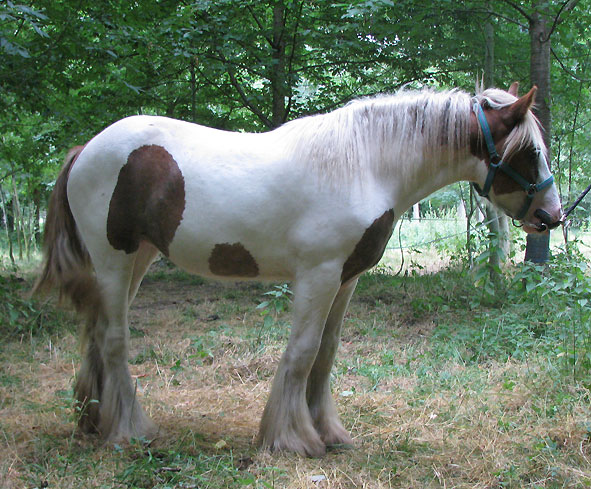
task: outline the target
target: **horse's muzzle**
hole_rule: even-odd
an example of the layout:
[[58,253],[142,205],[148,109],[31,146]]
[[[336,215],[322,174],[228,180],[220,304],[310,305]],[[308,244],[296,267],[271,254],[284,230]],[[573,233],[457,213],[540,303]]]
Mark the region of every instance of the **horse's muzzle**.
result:
[[545,211],[541,209],[537,209],[534,213],[534,216],[538,218],[541,222],[536,225],[539,232],[544,232],[548,230],[554,229],[559,226],[564,222],[562,219],[554,220],[550,214]]

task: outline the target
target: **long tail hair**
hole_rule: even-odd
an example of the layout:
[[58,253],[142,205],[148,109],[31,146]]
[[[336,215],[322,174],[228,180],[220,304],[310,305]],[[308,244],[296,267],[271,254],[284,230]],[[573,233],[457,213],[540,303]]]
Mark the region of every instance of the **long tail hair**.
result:
[[59,293],[60,303],[67,301],[71,303],[77,311],[87,317],[89,325],[95,323],[101,304],[100,292],[94,274],[91,259],[86,247],[81,238],[67,198],[67,185],[70,171],[84,146],[76,146],[69,151],[57,180],[49,202],[44,233],[44,259],[41,273],[33,288],[33,293],[44,292],[57,287]]

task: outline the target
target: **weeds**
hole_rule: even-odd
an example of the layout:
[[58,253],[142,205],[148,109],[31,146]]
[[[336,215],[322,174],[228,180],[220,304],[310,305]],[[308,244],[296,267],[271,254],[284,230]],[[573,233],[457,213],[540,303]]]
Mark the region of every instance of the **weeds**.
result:
[[567,251],[562,251],[554,256],[547,268],[525,263],[513,278],[512,297],[519,299],[530,312],[530,317],[537,321],[536,333],[546,340],[549,350],[560,360],[561,368],[570,372],[574,380],[580,379],[591,383],[591,309],[589,301],[589,292],[591,288],[591,278],[588,273],[588,262],[580,253],[575,243],[571,243]]
[[260,348],[262,343],[262,336],[264,331],[269,329],[275,324],[277,317],[288,309],[293,294],[288,284],[274,285],[273,289],[266,292],[262,295],[269,297],[267,299],[259,303],[256,308],[260,313],[263,319],[262,323],[258,330],[257,337],[254,346],[256,348]]

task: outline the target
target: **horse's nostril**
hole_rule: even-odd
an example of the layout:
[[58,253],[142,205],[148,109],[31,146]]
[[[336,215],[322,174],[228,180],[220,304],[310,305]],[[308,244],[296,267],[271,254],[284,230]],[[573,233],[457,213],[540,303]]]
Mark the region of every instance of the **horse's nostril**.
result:
[[545,211],[541,209],[537,209],[534,213],[534,216],[540,219],[543,222],[538,226],[540,231],[544,231],[548,229],[553,229],[559,226],[563,222],[560,220],[553,220],[551,216]]
[[552,219],[550,215],[545,211],[541,209],[537,209],[534,213],[534,216],[540,219],[543,223],[547,225],[551,224],[553,220]]

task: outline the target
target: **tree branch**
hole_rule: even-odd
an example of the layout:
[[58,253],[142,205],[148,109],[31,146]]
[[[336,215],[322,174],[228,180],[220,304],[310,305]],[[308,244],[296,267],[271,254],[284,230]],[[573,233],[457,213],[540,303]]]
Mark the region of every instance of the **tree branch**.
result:
[[[240,62],[231,61],[224,57],[218,54],[217,56],[213,54],[205,53],[203,55],[205,59],[217,61],[229,66],[232,66],[238,69],[243,70],[257,77],[266,78],[266,74],[255,69],[250,65]],[[256,57],[257,61],[259,61]]]
[[554,50],[555,49],[551,48],[551,52],[553,56],[556,60],[563,71],[569,75],[572,78],[580,82],[588,83],[591,82],[591,79],[587,79],[581,78],[576,75],[566,67],[562,61],[558,56]]
[[251,102],[233,72],[229,64],[221,52],[220,51],[219,55],[222,61],[226,64],[227,68],[226,72],[230,78],[231,84],[237,92],[245,108],[248,108],[254,114],[268,127],[273,127],[272,123],[258,107]]
[[549,32],[545,38],[540,40],[543,43],[547,42],[550,38],[556,27],[561,20],[561,16],[563,13],[572,11],[576,5],[580,0],[565,0],[561,6],[557,14],[554,19],[553,24]]
[[296,16],[296,22],[294,28],[292,39],[292,47],[288,63],[288,73],[291,74],[292,72],[293,62],[295,55],[299,25],[300,20],[303,9],[304,1],[302,0],[300,3],[298,12]]
[[530,22],[532,21],[532,17],[519,5],[509,0],[503,0],[506,4],[510,6],[516,10],[524,17]]
[[[303,0],[300,3],[298,11],[296,17],[296,21],[293,29],[293,33],[291,45],[291,52],[288,59],[287,68],[287,74],[290,78],[293,73],[293,62],[295,57],[298,38],[298,34],[300,19],[302,18],[302,14],[304,2]],[[293,90],[290,90],[290,94],[288,100],[285,112],[284,123],[287,119],[291,109],[293,98]]]
[[263,25],[255,13],[253,9],[250,5],[247,5],[247,9],[251,14],[256,24],[260,30],[261,31],[261,35],[265,38],[269,45],[273,48],[274,46],[273,40],[265,35],[264,32],[264,27]]

